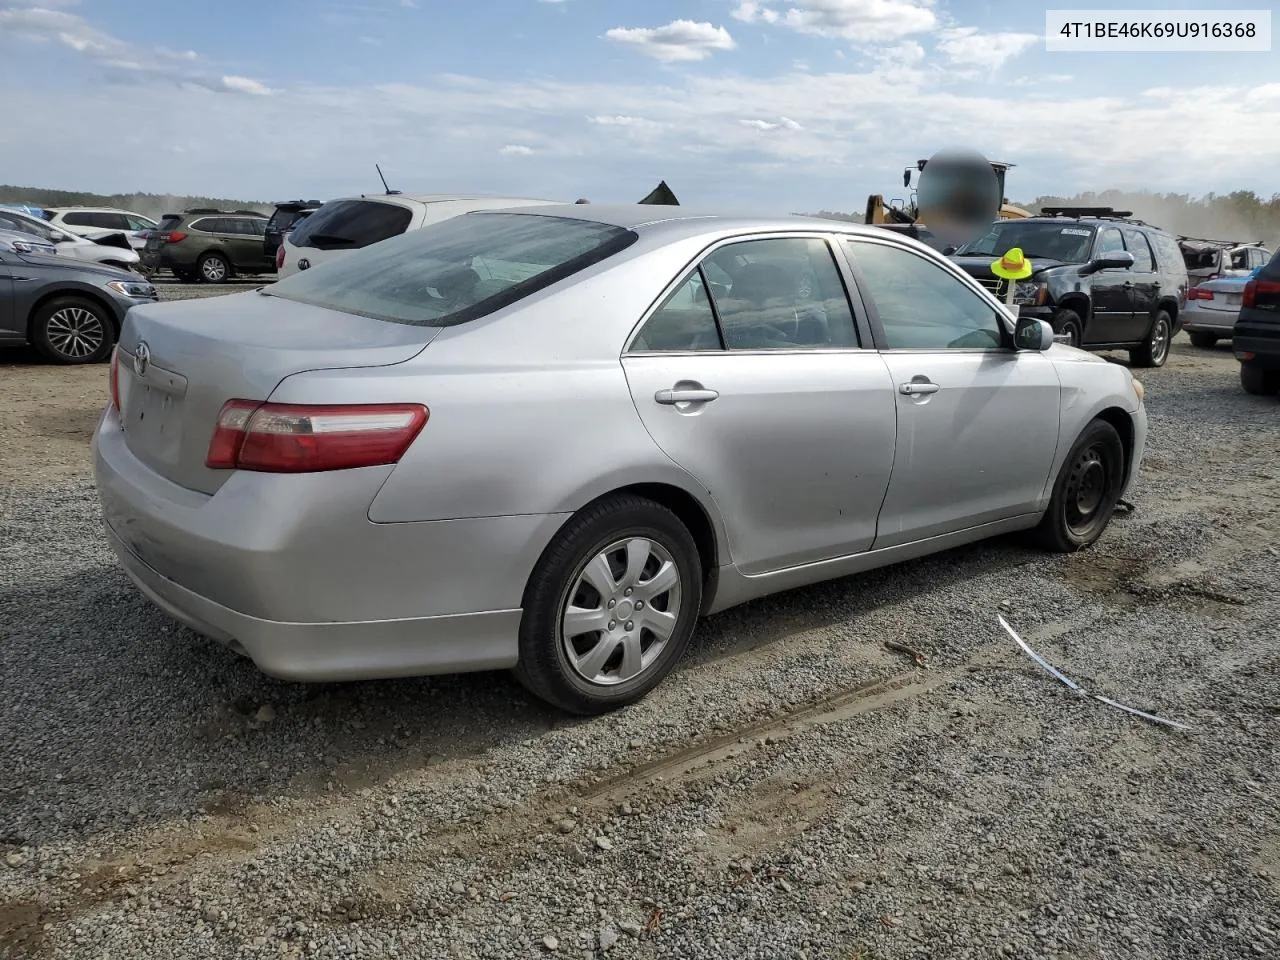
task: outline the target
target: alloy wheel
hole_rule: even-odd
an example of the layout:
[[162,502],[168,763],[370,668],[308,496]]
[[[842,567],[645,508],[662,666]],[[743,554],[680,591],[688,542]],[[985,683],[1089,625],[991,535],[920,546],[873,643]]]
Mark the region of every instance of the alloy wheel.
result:
[[103,321],[93,312],[83,307],[68,306],[55,311],[46,322],[46,334],[49,345],[59,354],[71,360],[84,360],[101,349],[107,337],[107,332]]

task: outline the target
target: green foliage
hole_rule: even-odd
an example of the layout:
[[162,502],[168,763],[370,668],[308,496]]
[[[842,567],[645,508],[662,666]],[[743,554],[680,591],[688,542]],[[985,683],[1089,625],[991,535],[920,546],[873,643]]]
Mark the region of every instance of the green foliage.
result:
[[0,185],[0,203],[13,204],[27,204],[38,208],[80,206],[119,208],[157,219],[164,214],[196,207],[208,207],[229,210],[257,210],[268,214],[274,210],[274,204],[257,201],[250,202],[220,198],[140,193],[103,195],[87,192]]
[[1039,196],[1033,204],[1019,204],[1035,214],[1044,206],[1105,206],[1132,212],[1134,216],[1174,234],[1210,239],[1246,242],[1261,241],[1273,244],[1280,239],[1280,193],[1265,200],[1252,191],[1234,191],[1225,195],[1211,193],[1197,199],[1185,194],[1108,190],[1099,193],[1085,192],[1072,197]]

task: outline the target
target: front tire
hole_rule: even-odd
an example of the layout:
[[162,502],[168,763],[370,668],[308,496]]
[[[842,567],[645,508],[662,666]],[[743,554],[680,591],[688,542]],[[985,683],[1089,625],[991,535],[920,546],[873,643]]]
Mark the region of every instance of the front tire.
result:
[[1083,323],[1081,317],[1073,310],[1064,308],[1055,311],[1051,319],[1051,324],[1056,336],[1065,336],[1072,347],[1081,347],[1083,339]]
[[1036,532],[1036,538],[1043,548],[1056,552],[1073,552],[1086,548],[1098,540],[1109,524],[1122,490],[1126,465],[1123,443],[1115,427],[1102,420],[1093,420],[1084,430],[1071,449],[1055,482],[1049,506]]
[[1251,395],[1266,396],[1273,396],[1280,392],[1280,372],[1260,369],[1256,366],[1242,363],[1240,369],[1240,378],[1243,389]]
[[198,273],[201,281],[209,283],[224,283],[231,277],[231,268],[229,262],[220,253],[206,253],[200,259],[198,265]]
[[693,536],[673,512],[649,499],[621,493],[599,500],[570,519],[543,553],[525,590],[516,676],[535,696],[579,716],[599,714],[639,701],[670,673],[688,646],[701,607],[703,570]]
[[1189,334],[1191,344],[1197,348],[1206,349],[1211,349],[1217,345],[1219,337],[1211,333],[1203,332],[1193,332]]
[[1155,368],[1163,366],[1168,357],[1173,334],[1172,319],[1166,311],[1160,310],[1156,314],[1146,339],[1140,346],[1130,352],[1131,365],[1144,368]]
[[106,309],[92,300],[75,296],[65,296],[51,299],[40,306],[30,317],[29,340],[45,359],[58,364],[73,365],[100,362],[109,356],[115,340],[114,325]]

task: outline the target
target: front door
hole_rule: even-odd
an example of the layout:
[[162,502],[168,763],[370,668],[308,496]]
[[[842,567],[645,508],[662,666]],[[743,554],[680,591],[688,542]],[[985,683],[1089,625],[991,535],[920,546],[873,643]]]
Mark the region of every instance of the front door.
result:
[[14,303],[15,293],[11,266],[3,259],[11,254],[0,254],[0,339],[12,339],[25,336],[25,329],[19,328],[16,321],[16,313]]
[[845,243],[861,289],[874,307],[873,327],[894,386],[898,432],[892,475],[878,523],[877,549],[922,540],[984,524],[1034,513],[1041,507],[1057,446],[1061,390],[1054,364],[1041,352],[1014,351],[1011,336],[996,308],[962,276],[904,246],[859,237]]
[[1161,279],[1156,267],[1155,257],[1146,235],[1138,229],[1127,227],[1123,231],[1127,249],[1136,258],[1129,277],[1133,302],[1133,320],[1127,328],[1127,340],[1138,341],[1144,339],[1148,334],[1153,321],[1155,308],[1161,292]]
[[[1128,342],[1135,338],[1130,334],[1134,326],[1132,271],[1121,268],[1106,268],[1094,274],[1091,281],[1093,312],[1091,319],[1087,322],[1083,340],[1084,344]],[[1120,228],[1107,226],[1099,230],[1094,259],[1113,253],[1127,251]]]
[[823,237],[785,237],[729,242],[712,251],[645,322],[622,359],[638,414],[660,448],[708,490],[724,520],[732,562],[746,575],[865,551],[876,538],[876,517],[888,486],[896,433],[893,388],[884,362],[873,349],[860,349],[850,305],[829,245]]

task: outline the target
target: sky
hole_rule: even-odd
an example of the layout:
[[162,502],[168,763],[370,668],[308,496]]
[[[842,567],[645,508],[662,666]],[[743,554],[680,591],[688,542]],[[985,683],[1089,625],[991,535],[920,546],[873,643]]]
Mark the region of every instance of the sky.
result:
[[[1045,50],[1045,9],[1067,5],[946,0],[217,0],[0,0],[0,182],[47,188],[216,196],[255,202],[379,192],[375,161],[395,188],[408,192],[477,192],[600,202],[637,200],[664,178],[683,203],[776,212],[861,211],[870,192],[900,198],[903,167],[945,148],[967,148],[1012,164],[1006,192],[1015,200],[1112,188],[1202,194],[1247,189],[1268,197],[1280,189],[1280,53],[1064,53]],[[1268,9],[1266,1],[1232,0],[1230,7]],[[1159,9],[1208,7],[1164,0]]]

